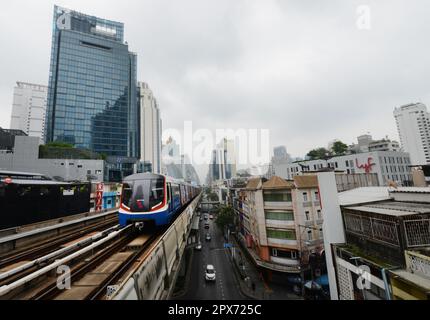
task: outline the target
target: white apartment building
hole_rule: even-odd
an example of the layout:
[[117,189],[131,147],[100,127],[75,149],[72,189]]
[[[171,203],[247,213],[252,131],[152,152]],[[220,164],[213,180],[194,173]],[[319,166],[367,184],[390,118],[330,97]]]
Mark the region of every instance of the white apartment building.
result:
[[152,91],[146,83],[139,83],[140,118],[141,129],[140,127],[141,143],[141,159],[146,165],[151,164],[153,174],[154,173],[161,173],[161,143],[162,133],[160,113],[156,99],[155,99]]
[[47,93],[48,87],[43,85],[34,84],[22,82],[18,82],[14,88],[13,104],[12,111],[10,129],[17,129],[21,130],[30,136],[39,137],[43,144],[45,125],[45,120],[47,100]]
[[395,182],[400,185],[411,185],[412,181],[411,166],[411,161],[408,153],[393,151],[375,151],[373,152],[368,152],[335,157],[325,160],[314,160],[294,162],[274,162],[273,167],[275,175],[291,181],[293,177],[303,172],[317,171],[329,168],[349,174],[366,173],[377,173],[380,185],[386,185],[391,181]]
[[410,153],[411,163],[414,165],[421,165],[430,163],[430,121],[429,114],[425,105],[421,103],[415,103],[402,106],[394,109],[394,114],[400,139],[401,145],[404,151]]
[[239,234],[245,243],[249,252],[259,266],[268,270],[299,274],[309,262],[309,255],[321,252],[323,245],[322,225],[323,219],[319,198],[318,183],[315,175],[295,176],[294,181],[288,181],[276,176],[265,182],[260,178],[250,179],[246,187],[240,191],[235,208],[240,220]]

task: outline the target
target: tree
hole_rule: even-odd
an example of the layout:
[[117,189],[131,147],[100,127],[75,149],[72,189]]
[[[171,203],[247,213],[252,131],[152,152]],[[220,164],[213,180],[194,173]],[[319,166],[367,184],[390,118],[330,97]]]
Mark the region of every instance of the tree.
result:
[[218,214],[216,220],[216,224],[217,224],[219,228],[223,230],[225,227],[234,223],[234,211],[232,207],[230,206],[220,206],[218,210]]
[[332,151],[334,155],[341,156],[339,155],[344,155],[348,149],[348,146],[344,143],[340,141],[335,141],[332,147]]
[[53,141],[55,142],[50,142],[45,145],[47,147],[64,148],[74,148],[74,146],[72,144],[60,141]]
[[330,152],[325,148],[321,147],[321,148],[314,149],[308,152],[307,156],[312,160],[323,159],[327,158],[330,154]]

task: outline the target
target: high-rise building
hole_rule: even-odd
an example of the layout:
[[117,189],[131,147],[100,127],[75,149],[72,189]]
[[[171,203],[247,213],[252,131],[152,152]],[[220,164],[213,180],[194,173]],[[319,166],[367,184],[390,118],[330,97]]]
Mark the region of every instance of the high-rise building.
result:
[[47,93],[48,87],[43,85],[20,82],[18,82],[14,89],[13,103],[10,128],[12,129],[21,130],[30,136],[39,137],[42,144],[44,139]]
[[212,182],[222,180],[230,179],[236,176],[236,161],[234,140],[229,140],[225,138],[215,147],[217,148],[213,151],[211,165],[210,163],[209,180]]
[[274,160],[285,160],[289,158],[289,156],[287,152],[287,150],[285,146],[279,146],[274,148]]
[[409,153],[413,165],[421,165],[430,163],[430,118],[425,105],[421,103],[415,103],[402,106],[394,109],[394,114],[400,139],[401,145],[404,151]]
[[161,137],[162,133],[160,116],[160,112],[157,101],[154,97],[153,92],[146,83],[139,83],[140,120],[141,128],[140,126],[141,161],[151,167],[153,173],[161,173]]
[[124,24],[83,14],[78,12],[55,6],[54,10],[53,29],[46,123],[46,141],[64,141],[80,148],[87,148],[98,153],[102,153],[115,158],[114,163],[128,163],[130,158],[140,159],[139,113],[137,99],[137,58],[135,54],[130,52],[128,45],[124,40]]
[[172,137],[169,137],[169,138],[166,143],[162,148],[163,152],[163,161],[166,159],[173,158],[173,160],[178,160],[180,155],[180,147]]

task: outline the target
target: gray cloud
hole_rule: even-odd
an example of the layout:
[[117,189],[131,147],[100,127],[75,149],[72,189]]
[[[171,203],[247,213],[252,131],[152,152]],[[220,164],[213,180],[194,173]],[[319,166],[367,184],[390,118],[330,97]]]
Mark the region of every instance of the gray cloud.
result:
[[[393,108],[402,104],[418,101],[430,103],[428,83],[430,47],[427,43],[430,26],[427,21],[430,11],[430,6],[424,1],[396,1],[390,0],[366,1],[371,10],[371,30],[357,30],[357,7],[363,1],[290,1],[202,0],[166,1],[155,0],[135,1],[75,1],[56,1],[59,5],[125,23],[125,36],[132,50],[138,53],[139,79],[149,83],[159,100],[165,128],[182,128],[184,120],[192,120],[195,128],[267,128],[271,130],[271,145],[285,144],[292,155],[303,156],[311,147],[327,145],[328,140],[338,138],[350,143],[360,134],[370,132],[376,137],[388,136],[398,139],[392,114]],[[0,15],[0,42],[5,45],[0,52],[1,69],[0,82],[0,126],[9,127],[13,87],[16,80],[47,83],[51,40],[53,1],[17,1],[4,2]]]

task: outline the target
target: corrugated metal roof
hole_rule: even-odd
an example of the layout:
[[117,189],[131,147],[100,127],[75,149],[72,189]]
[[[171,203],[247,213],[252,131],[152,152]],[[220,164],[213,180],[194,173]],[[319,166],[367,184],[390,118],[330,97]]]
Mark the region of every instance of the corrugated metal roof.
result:
[[380,214],[394,216],[405,216],[417,214],[417,212],[404,211],[400,210],[396,210],[388,208],[379,208],[367,206],[356,206],[352,207],[349,207],[346,209],[351,210],[365,212]]
[[388,191],[395,193],[430,193],[430,188],[428,187],[400,187],[396,188],[390,188],[390,190]]
[[51,180],[30,180],[16,179],[12,179],[12,182],[9,184],[26,185],[67,185],[71,183],[63,182],[59,182]]
[[338,197],[340,205],[344,206],[365,203],[374,202],[378,201],[389,200],[390,196],[388,191],[388,187],[363,187],[361,188],[354,189],[339,193]]

